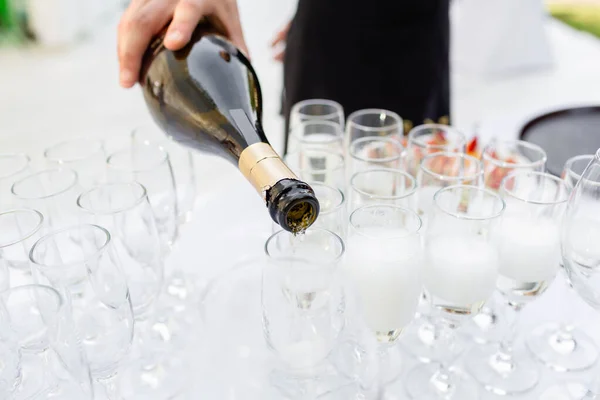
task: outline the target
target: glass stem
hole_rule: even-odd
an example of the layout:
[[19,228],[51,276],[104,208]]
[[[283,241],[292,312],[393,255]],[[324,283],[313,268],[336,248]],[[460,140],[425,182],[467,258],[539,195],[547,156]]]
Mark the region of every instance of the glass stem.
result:
[[54,394],[58,394],[59,390],[59,383],[57,378],[52,371],[53,371],[51,357],[51,349],[49,348],[43,351],[40,355],[44,367],[44,371],[45,379],[47,386],[47,393],[52,395]]
[[507,331],[500,344],[500,348],[492,361],[493,365],[497,372],[504,374],[510,373],[514,369],[513,350],[517,332],[517,327],[520,315],[520,312],[523,307],[523,304],[511,303],[509,301],[509,307],[506,308],[506,313],[505,317],[507,322]]
[[100,379],[97,380],[103,385],[105,390],[107,399],[110,400],[124,400],[120,394],[120,390],[117,377],[117,373],[109,377]]
[[443,398],[445,398],[454,392],[456,385],[454,381],[454,376],[450,369],[454,361],[459,355],[454,352],[455,350],[456,331],[458,328],[458,324],[453,321],[438,321],[433,324],[434,330],[434,335],[435,339],[438,343],[441,342],[446,346],[449,351],[449,357],[445,359],[439,360],[439,366],[436,372],[431,376],[430,383],[435,389],[436,392]]

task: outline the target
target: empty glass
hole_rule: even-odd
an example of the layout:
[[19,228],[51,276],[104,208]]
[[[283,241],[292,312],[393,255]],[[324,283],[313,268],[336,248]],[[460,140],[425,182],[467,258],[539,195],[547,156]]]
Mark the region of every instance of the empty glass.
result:
[[327,121],[332,122],[338,125],[343,129],[344,125],[344,112],[342,106],[335,101],[323,99],[309,99],[298,102],[291,108],[289,127],[290,131],[303,122],[308,121]]
[[340,154],[318,149],[305,149],[301,151],[287,154],[284,158],[285,163],[301,180],[321,183],[344,190],[345,186],[345,165],[343,156]]
[[[578,371],[590,368],[598,359],[598,350],[593,339],[580,329],[567,322],[547,323],[536,328],[527,338],[527,344],[534,356],[549,368],[559,371]],[[573,187],[577,184],[584,170],[594,159],[594,155],[575,156],[567,161],[561,177]],[[571,292],[565,284],[562,294],[567,297]]]
[[462,153],[450,152],[437,152],[426,156],[422,159],[417,176],[418,190],[418,209],[419,215],[425,218],[433,211],[434,195],[441,189],[448,186],[459,185],[463,185],[480,186],[483,182],[483,171],[480,160],[471,156]]
[[342,128],[339,123],[327,121],[309,120],[297,124],[291,131],[289,137],[288,152],[302,151],[306,149],[318,149],[336,153],[343,154],[343,138],[344,136]]
[[402,169],[404,166],[404,160],[405,152],[404,148],[400,142],[393,138],[385,137],[365,137],[354,140],[350,145],[349,156],[347,163],[348,176],[352,176],[355,173],[370,169],[379,169],[383,168],[396,169]]
[[400,206],[416,211],[417,191],[417,187],[415,179],[410,175],[404,171],[392,169],[371,169],[358,172],[351,177],[350,184],[349,203],[348,210],[351,212],[364,205],[383,204],[388,204]]
[[450,152],[465,153],[466,139],[462,133],[451,127],[446,125],[432,124],[424,124],[413,128],[408,134],[406,162],[406,168],[408,172],[416,176],[422,159],[429,154],[440,152]]
[[146,188],[148,198],[153,210],[163,250],[167,254],[176,240],[178,233],[178,209],[175,182],[169,155],[163,147],[154,143],[144,143],[136,143],[127,149],[119,151],[109,156],[107,160],[108,168],[108,178],[110,182],[130,182],[137,181]]
[[434,337],[438,338],[436,345],[444,347],[443,357],[431,363],[418,365],[406,377],[406,387],[411,398],[421,400],[439,399],[476,400],[481,399],[477,384],[452,365],[458,356],[455,341],[456,333],[462,323],[480,311],[484,304],[494,294],[499,266],[499,255],[493,239],[494,232],[500,224],[505,205],[501,197],[490,191],[472,186],[460,185],[443,188],[435,194],[433,210],[425,237],[424,285],[431,308],[431,319],[433,323]]
[[15,182],[12,187],[12,193],[16,198],[19,206],[35,209],[41,212],[44,216],[49,227],[56,229],[77,224],[78,222],[76,210],[76,199],[81,191],[81,187],[78,183],[78,176],[76,172],[67,168],[56,168],[54,169],[49,169],[29,175]]
[[80,137],[73,139],[61,142],[50,147],[44,151],[44,155],[48,168],[66,167],[73,170],[77,171],[79,184],[85,188],[90,188],[99,184],[105,180],[106,174],[105,154],[102,141],[91,139],[88,137]]
[[[69,307],[65,299],[53,288],[41,285],[26,285],[12,288],[0,294],[0,326],[4,332],[10,331],[17,341],[17,345],[23,355],[21,362],[23,366],[23,375],[15,393],[16,398],[51,398],[55,397],[76,399],[83,398],[93,399],[90,372],[73,325]],[[63,367],[69,376],[63,381]]]
[[524,306],[543,294],[555,277],[560,265],[560,225],[571,189],[569,185],[562,180],[549,174],[527,171],[517,171],[507,176],[502,182],[501,193],[507,206],[501,225],[492,232],[494,243],[499,251],[499,273],[497,288],[507,304],[507,321],[509,328],[499,347],[495,345],[481,346],[475,347],[467,357],[466,364],[470,373],[491,392],[499,394],[512,395],[524,393],[536,386],[539,380],[539,368],[528,354],[515,352],[514,345],[516,335],[517,317]]
[[34,274],[38,281],[52,285],[71,300],[71,307],[76,328],[89,363],[92,376],[105,385],[109,399],[119,399],[119,391],[116,378],[118,369],[128,354],[133,340],[133,315],[128,286],[118,258],[114,252],[111,236],[107,230],[96,225],[85,224],[53,232],[43,237],[35,243],[30,252],[30,257]]
[[179,224],[185,223],[191,220],[194,207],[197,196],[197,181],[193,156],[192,152],[173,140],[172,137],[164,133],[155,124],[147,124],[133,130],[131,135],[133,144],[140,143],[148,144],[153,143],[163,146],[169,154],[169,159],[172,165],[177,196]]
[[11,193],[11,188],[14,182],[30,174],[30,159],[26,154],[18,153],[12,154],[4,153],[0,153],[0,210],[5,210],[15,205],[15,200]]
[[[598,245],[600,230],[600,149],[582,173],[581,177],[574,189],[568,203],[561,232],[562,244],[562,258],[565,270],[574,289],[581,297],[585,301],[596,310],[600,312],[600,280],[596,271],[600,258],[600,249]],[[583,393],[579,396],[565,397],[578,400],[589,399],[596,399],[600,394],[600,376],[596,370],[593,380],[589,385],[588,391]]]
[[397,114],[391,111],[382,109],[365,109],[354,112],[348,117],[346,125],[345,148],[347,149],[355,140],[366,137],[387,137],[401,142],[402,140],[404,131],[402,118]]
[[385,386],[397,380],[401,373],[401,356],[396,345],[402,331],[414,318],[422,289],[422,261],[423,251],[420,234],[421,220],[415,212],[393,205],[369,205],[357,209],[351,214],[346,257],[342,268],[357,296],[356,301],[357,314],[364,320],[364,327],[359,324],[353,329],[369,331],[371,338],[378,342],[377,359],[377,382],[373,383],[372,378],[361,364],[368,358],[369,346],[364,347],[360,340],[356,343],[350,360],[338,361],[344,369],[354,368],[360,372],[350,372],[363,386],[363,396],[369,399],[381,399],[385,390]]
[[310,228],[300,237],[284,231],[277,232],[268,239],[265,246],[268,261],[264,268],[261,293],[264,331],[267,343],[283,364],[282,371],[274,370],[271,377],[273,384],[283,392],[296,397],[301,393],[313,399],[318,393],[330,389],[334,383],[328,381],[327,367],[322,365],[336,344],[344,323],[344,296],[337,277],[337,266],[344,252],[344,243],[339,236],[327,230]]

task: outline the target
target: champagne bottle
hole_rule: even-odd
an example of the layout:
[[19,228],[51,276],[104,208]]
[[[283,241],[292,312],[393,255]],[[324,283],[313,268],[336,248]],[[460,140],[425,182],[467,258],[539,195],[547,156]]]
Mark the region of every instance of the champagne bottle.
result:
[[235,164],[264,199],[272,219],[287,231],[298,233],[309,227],[319,215],[319,204],[311,187],[297,178],[271,147],[262,128],[262,96],[257,76],[246,56],[225,38],[222,27],[217,20],[204,19],[197,26],[188,45],[177,51],[170,51],[163,46],[165,30],[154,38],[143,59],[140,80],[145,100],[154,120],[167,135],[183,145],[205,152],[220,156]]

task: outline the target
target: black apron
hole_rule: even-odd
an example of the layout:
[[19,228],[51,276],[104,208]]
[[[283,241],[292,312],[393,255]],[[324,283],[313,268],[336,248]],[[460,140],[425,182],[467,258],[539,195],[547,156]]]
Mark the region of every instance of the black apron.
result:
[[405,122],[405,134],[413,126],[428,122],[449,123],[450,105],[449,78],[449,0],[299,0],[297,10],[288,34],[284,65],[284,89],[282,110],[286,120],[286,150],[290,110],[295,103],[305,99],[320,98],[337,101],[343,106],[346,116],[357,110],[368,108],[384,108],[398,113]]

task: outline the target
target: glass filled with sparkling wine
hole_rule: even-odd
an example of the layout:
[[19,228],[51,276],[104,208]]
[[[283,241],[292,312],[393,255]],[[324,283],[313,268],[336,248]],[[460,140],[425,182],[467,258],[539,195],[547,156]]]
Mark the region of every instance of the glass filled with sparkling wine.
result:
[[492,239],[494,231],[499,227],[505,206],[501,197],[493,192],[477,187],[465,185],[448,186],[437,192],[434,198],[434,209],[431,215],[429,227],[425,234],[424,285],[431,308],[431,318],[435,335],[447,350],[442,358],[428,364],[423,364],[413,369],[407,377],[406,384],[408,394],[412,399],[476,400],[480,398],[478,386],[461,371],[451,366],[452,359],[458,356],[454,338],[456,330],[467,320],[478,313],[494,292],[499,268],[499,256],[497,248]]
[[529,355],[525,353],[515,352],[514,345],[516,334],[517,318],[521,309],[544,293],[554,278],[560,266],[560,225],[570,191],[570,185],[558,178],[545,173],[526,171],[518,171],[509,175],[503,180],[500,191],[506,203],[506,209],[502,223],[493,233],[493,240],[499,251],[499,276],[496,287],[507,304],[507,321],[509,328],[499,346],[495,345],[480,346],[473,349],[467,358],[466,363],[470,373],[489,390],[495,393],[514,395],[529,391],[537,385],[540,377],[539,368]]

